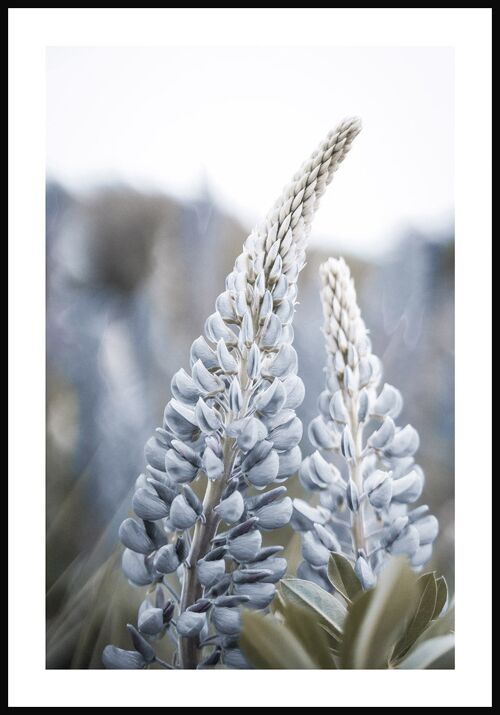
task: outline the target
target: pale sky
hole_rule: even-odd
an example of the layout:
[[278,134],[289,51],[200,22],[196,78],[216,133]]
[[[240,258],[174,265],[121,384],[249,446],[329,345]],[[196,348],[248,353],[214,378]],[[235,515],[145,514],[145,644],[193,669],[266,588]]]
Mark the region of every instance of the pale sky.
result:
[[453,223],[453,89],[454,85],[453,50],[446,48],[50,48],[47,52],[47,174],[74,189],[86,189],[115,179],[142,189],[160,189],[181,197],[195,196],[205,181],[222,207],[240,219],[248,228],[264,216],[296,169],[329,130],[345,116],[360,115],[365,127],[324,198],[314,223],[312,240],[330,241],[340,251],[374,254],[389,247],[400,231],[410,227],[432,232],[446,230]]

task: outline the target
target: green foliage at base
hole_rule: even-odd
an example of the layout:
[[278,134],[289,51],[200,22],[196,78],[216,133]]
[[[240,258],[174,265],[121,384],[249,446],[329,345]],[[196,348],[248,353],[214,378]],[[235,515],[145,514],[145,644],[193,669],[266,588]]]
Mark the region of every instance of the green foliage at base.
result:
[[375,587],[367,591],[363,590],[349,561],[341,554],[332,554],[327,574],[335,590],[332,595],[313,583],[299,579],[282,579],[272,614],[244,611],[242,618],[243,627],[240,642],[241,649],[253,667],[264,669],[403,669],[452,668],[454,649],[454,609],[448,602],[448,591],[445,579],[433,572],[417,576],[403,559],[393,559],[382,572]]

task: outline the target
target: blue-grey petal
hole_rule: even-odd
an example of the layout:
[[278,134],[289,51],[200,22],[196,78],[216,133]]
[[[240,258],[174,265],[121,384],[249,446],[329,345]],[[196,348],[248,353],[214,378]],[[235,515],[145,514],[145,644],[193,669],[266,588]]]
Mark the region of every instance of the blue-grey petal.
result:
[[141,654],[146,662],[151,664],[155,659],[155,651],[151,645],[141,633],[131,624],[127,624],[127,629],[130,635],[135,650]]
[[410,560],[411,565],[415,568],[420,567],[427,563],[431,557],[433,548],[432,543],[429,543],[419,547],[413,555]]
[[286,392],[283,383],[276,377],[271,384],[265,389],[258,393],[258,394],[254,401],[254,406],[257,412],[266,415],[272,415],[277,413],[283,407],[286,400]]
[[255,447],[247,453],[244,459],[241,463],[241,469],[244,474],[248,472],[254,465],[262,461],[269,454],[273,447],[273,445],[270,441],[263,440],[255,445]]
[[242,495],[239,491],[234,491],[230,496],[223,500],[216,506],[214,510],[222,520],[228,524],[232,524],[239,520],[243,513],[245,505]]
[[251,496],[247,496],[245,499],[245,503],[248,510],[252,511],[260,508],[268,504],[281,500],[286,495],[286,487],[282,486]]
[[273,297],[270,291],[266,290],[262,298],[261,304],[259,312],[259,321],[262,325],[271,314],[273,307]]
[[419,546],[420,540],[418,531],[414,525],[409,525],[392,543],[390,547],[390,551],[393,555],[404,554],[411,556],[415,553]]
[[195,465],[188,461],[174,449],[170,449],[167,453],[165,459],[165,466],[167,474],[177,483],[186,483],[192,481],[198,473],[198,466]]
[[183,492],[187,502],[196,513],[197,515],[201,515],[203,511],[203,506],[201,501],[193,490],[188,485],[184,485]]
[[288,375],[283,381],[286,394],[286,399],[283,408],[296,410],[302,403],[305,396],[305,387],[301,378],[292,373]]
[[293,318],[295,310],[293,301],[283,300],[280,304],[276,310],[276,315],[280,321],[284,325],[290,323]]
[[215,305],[217,310],[223,319],[231,321],[236,318],[236,314],[234,302],[232,296],[231,291],[226,290],[217,297]]
[[297,568],[297,577],[304,580],[310,581],[327,591],[331,591],[332,589],[331,585],[326,576],[326,567],[321,567],[317,568],[312,566],[306,561],[304,559]]
[[326,565],[328,563],[330,556],[330,551],[326,548],[312,532],[308,531],[301,535],[301,552],[304,559],[312,565],[317,567]]
[[202,398],[199,398],[195,408],[195,418],[198,426],[205,434],[210,434],[218,430],[222,425],[220,418],[216,410],[208,406]]
[[344,402],[343,395],[341,390],[337,390],[333,395],[330,402],[329,408],[330,414],[332,419],[340,423],[347,423],[349,419],[349,416]]
[[197,427],[194,411],[176,399],[171,399],[167,405],[164,412],[164,421],[167,427],[176,435],[182,439],[191,438]]
[[368,445],[376,449],[384,449],[388,447],[392,440],[395,434],[395,426],[391,416],[384,419],[382,425],[368,438]]
[[285,558],[270,557],[256,563],[258,567],[266,571],[272,572],[261,580],[267,583],[276,583],[285,575],[287,568],[287,562]]
[[235,375],[231,381],[231,385],[229,391],[229,404],[230,408],[234,413],[238,413],[241,409],[243,404],[243,398],[241,389],[240,384],[238,379]]
[[203,560],[199,560],[197,564],[197,573],[199,582],[205,587],[209,588],[217,582],[225,573],[225,562],[223,558],[218,560],[211,561]]
[[227,536],[230,540],[249,532],[256,528],[256,526],[258,523],[258,517],[250,517],[243,522],[237,525],[232,528],[227,532]]
[[268,431],[265,425],[258,419],[254,417],[250,417],[246,421],[243,427],[239,433],[236,440],[239,448],[244,452],[248,452],[259,442],[265,439],[267,436]]
[[332,450],[338,447],[339,443],[339,435],[334,434],[332,430],[328,428],[321,416],[318,416],[311,421],[308,430],[309,439],[313,446],[318,449]]
[[288,290],[288,279],[286,275],[282,274],[275,285],[272,292],[273,298],[275,302],[282,300],[287,294]]
[[361,423],[365,422],[369,414],[370,404],[370,400],[368,392],[365,388],[359,393],[358,402],[358,411],[357,415],[358,417],[358,421]]
[[416,430],[410,425],[406,425],[403,429],[397,431],[390,443],[385,450],[387,456],[400,458],[413,455],[417,450],[419,446],[419,436]]
[[192,376],[195,383],[204,394],[208,395],[212,395],[225,389],[224,381],[216,375],[210,372],[205,366],[201,360],[197,360],[192,367]]
[[198,449],[196,451],[192,442],[191,446],[184,441],[176,439],[171,439],[171,447],[184,459],[189,462],[193,465],[199,467],[201,466],[201,458]]
[[264,459],[253,466],[245,472],[245,476],[250,483],[257,487],[263,487],[272,483],[275,479],[278,473],[279,467],[279,458],[277,453],[273,448]]
[[298,445],[302,437],[303,430],[301,421],[296,417],[288,423],[276,428],[270,432],[269,437],[270,441],[272,441],[275,449],[282,451],[287,451]]
[[387,508],[391,501],[393,492],[392,487],[392,480],[389,474],[381,470],[374,470],[366,479],[364,485],[369,500],[373,507],[377,509],[382,509]]
[[198,517],[195,511],[188,503],[185,496],[182,493],[175,498],[171,505],[169,518],[173,526],[177,529],[187,529],[194,525]]
[[341,545],[336,535],[329,529],[320,524],[316,523],[313,526],[317,536],[323,545],[331,552],[336,552],[341,553],[342,551]]
[[359,507],[359,491],[354,481],[350,479],[347,484],[346,489],[346,498],[347,504],[350,510],[354,512],[358,511]]
[[274,585],[275,584],[259,582],[260,583],[239,584],[235,585],[235,593],[238,595],[245,595],[249,596],[248,607],[252,608],[261,609],[265,608],[270,604],[274,597],[276,589]]
[[248,352],[247,363],[247,374],[249,378],[253,380],[260,374],[261,364],[261,356],[260,351],[257,345],[254,342]]
[[262,528],[266,530],[281,528],[289,523],[293,509],[292,501],[289,497],[285,497],[283,500],[266,505],[257,510],[255,514],[259,519],[259,528]]
[[244,346],[250,347],[254,339],[254,333],[253,322],[251,314],[247,306],[247,308],[242,319],[240,332],[239,341],[241,345],[240,349]]
[[222,476],[224,472],[224,464],[221,458],[215,454],[213,450],[209,447],[207,447],[204,452],[203,457],[203,467],[209,480],[215,480]]
[[152,583],[153,578],[149,569],[146,564],[144,555],[132,551],[126,548],[123,553],[122,558],[122,569],[127,579],[135,585],[142,586]]
[[102,660],[106,669],[140,669],[144,668],[146,663],[142,655],[136,651],[128,651],[112,645],[107,645],[103,652]]
[[367,590],[372,588],[375,586],[376,580],[375,576],[371,567],[367,560],[363,556],[359,556],[356,560],[354,569],[357,576],[363,587],[363,589]]
[[249,601],[249,596],[239,595],[222,595],[224,596],[219,596],[214,600],[213,605],[218,608],[218,607],[231,608],[236,608],[243,605]]
[[419,534],[420,546],[431,544],[436,538],[439,532],[439,523],[436,517],[430,514],[414,522],[414,525]]
[[291,525],[294,530],[299,531],[308,531],[314,528],[315,523],[325,523],[325,517],[319,509],[310,505],[302,499],[297,498],[293,500],[293,511],[291,519]]
[[232,572],[233,583],[235,584],[254,583],[264,581],[267,577],[271,575],[271,571],[266,570],[261,568],[259,563],[259,568],[246,568],[237,570]]
[[401,393],[396,388],[389,384],[385,383],[382,390],[377,398],[373,407],[373,414],[380,416],[389,416],[396,419],[402,409],[403,403]]
[[267,323],[261,333],[260,345],[265,348],[271,348],[278,345],[282,331],[282,323],[278,316],[273,313],[269,316]]
[[204,613],[208,611],[211,607],[212,603],[211,599],[203,597],[197,600],[196,602],[187,608],[188,611],[196,613]]
[[192,366],[199,358],[201,360],[207,369],[218,368],[218,360],[215,352],[208,344],[204,337],[200,335],[193,343],[191,347],[191,362]]
[[429,505],[422,505],[417,507],[407,514],[410,523],[413,523],[418,520],[422,518],[429,513]]
[[141,632],[149,636],[155,636],[162,632],[164,627],[163,618],[163,610],[160,608],[154,607],[147,601],[145,601],[146,606],[141,608],[139,612],[138,621],[138,627]]
[[282,344],[277,353],[265,367],[264,373],[269,376],[284,378],[291,373],[296,373],[298,361],[296,352],[292,346],[288,344]]
[[416,466],[408,474],[396,480],[392,480],[392,497],[394,501],[401,503],[412,503],[418,499],[422,493],[424,482],[424,476],[422,470]]
[[219,663],[221,656],[221,650],[217,647],[207,656],[200,661],[196,667],[198,669],[203,669],[215,666]]
[[159,573],[166,574],[175,572],[180,565],[180,560],[179,560],[176,548],[174,544],[169,544],[160,548],[157,552],[153,561],[154,567]]
[[242,563],[251,561],[256,555],[261,548],[262,540],[261,534],[258,530],[254,530],[230,540],[227,545],[229,554],[237,561]]
[[354,459],[355,453],[355,446],[350,427],[347,424],[342,431],[341,440],[341,450],[342,454],[346,460]]
[[194,637],[200,633],[206,621],[206,613],[198,613],[186,610],[177,617],[177,630],[180,635],[186,637]]
[[354,394],[358,391],[360,386],[359,379],[359,369],[352,369],[350,365],[346,365],[343,378],[344,382],[345,389],[347,390],[348,394],[352,396]]
[[391,458],[391,464],[392,478],[396,480],[405,475],[413,468],[415,463],[413,457],[395,458]]
[[300,482],[305,489],[309,491],[313,491],[326,488],[327,484],[324,483],[317,479],[315,474],[310,456],[308,456],[301,463],[299,471],[299,478]]
[[142,519],[152,521],[167,517],[169,513],[169,506],[156,494],[144,488],[139,488],[134,494],[132,501],[132,506],[136,514]]
[[155,468],[163,471],[165,468],[165,459],[166,447],[159,443],[156,437],[151,437],[145,445],[144,452],[146,462]]
[[215,344],[222,338],[228,347],[229,345],[233,346],[237,344],[237,338],[235,334],[226,324],[223,320],[220,314],[217,311],[208,317],[205,323],[205,332],[208,338]]
[[278,480],[289,477],[296,473],[299,468],[301,463],[302,455],[300,447],[296,444],[292,449],[279,453],[279,467],[277,475]]
[[340,473],[336,466],[327,462],[317,450],[310,456],[310,476],[313,482],[314,482],[319,486],[327,486],[332,484],[332,483],[340,478]]
[[174,375],[171,381],[171,390],[173,397],[180,401],[190,405],[194,405],[201,394],[199,387],[195,383],[193,379],[184,369],[179,369]]
[[154,544],[147,534],[143,524],[140,524],[132,518],[127,518],[121,523],[119,530],[119,538],[123,545],[135,552],[143,554],[150,554],[154,549]]
[[227,635],[238,635],[241,629],[241,615],[239,609],[235,608],[230,608],[214,607],[211,617],[214,626],[218,632]]
[[230,668],[237,669],[248,669],[251,667],[241,651],[237,648],[233,648],[224,650],[223,657],[224,664]]

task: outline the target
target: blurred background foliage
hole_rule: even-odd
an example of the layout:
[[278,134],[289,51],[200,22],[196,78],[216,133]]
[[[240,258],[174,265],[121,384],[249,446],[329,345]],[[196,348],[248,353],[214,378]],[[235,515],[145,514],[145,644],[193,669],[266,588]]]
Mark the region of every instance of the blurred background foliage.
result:
[[[121,575],[117,533],[119,522],[129,513],[131,488],[143,465],[142,446],[162,418],[172,374],[180,367],[187,367],[190,343],[201,331],[247,232],[237,220],[221,211],[205,188],[196,199],[182,201],[159,193],[142,193],[122,185],[111,185],[83,193],[72,193],[59,183],[47,183],[47,561],[47,668],[99,668],[102,648],[108,642],[129,647],[125,624],[134,620],[141,596]],[[402,422],[411,422],[421,434],[421,446],[417,457],[428,478],[421,503],[428,503],[442,526],[430,568],[445,576],[452,594],[454,590],[453,516],[454,392],[454,232],[432,235],[410,230],[402,233],[389,252],[368,260],[343,253],[354,274],[362,312],[372,335],[374,350],[384,361],[385,379],[398,387],[406,400]],[[308,253],[308,263],[301,277],[295,328],[300,373],[306,385],[306,398],[298,413],[306,425],[316,415],[316,399],[322,389],[324,356],[318,274],[318,264],[333,252],[315,243]],[[270,534],[270,543],[286,544],[291,575],[298,560],[297,541],[289,528]],[[296,477],[289,484],[291,495],[301,495]],[[311,451],[306,439],[302,441],[304,455]]]

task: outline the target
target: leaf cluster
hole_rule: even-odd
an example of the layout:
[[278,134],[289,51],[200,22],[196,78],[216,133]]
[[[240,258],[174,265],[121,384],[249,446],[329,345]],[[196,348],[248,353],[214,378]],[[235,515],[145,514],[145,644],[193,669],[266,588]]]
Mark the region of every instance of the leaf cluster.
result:
[[328,566],[328,577],[334,589],[333,595],[311,582],[299,579],[282,579],[272,614],[243,611],[240,647],[251,664],[260,669],[423,669],[435,667],[453,668],[454,640],[454,608],[450,603],[445,578],[432,572],[417,576],[402,558],[393,558],[383,570],[375,587],[364,591],[349,560],[341,554],[333,553]]

